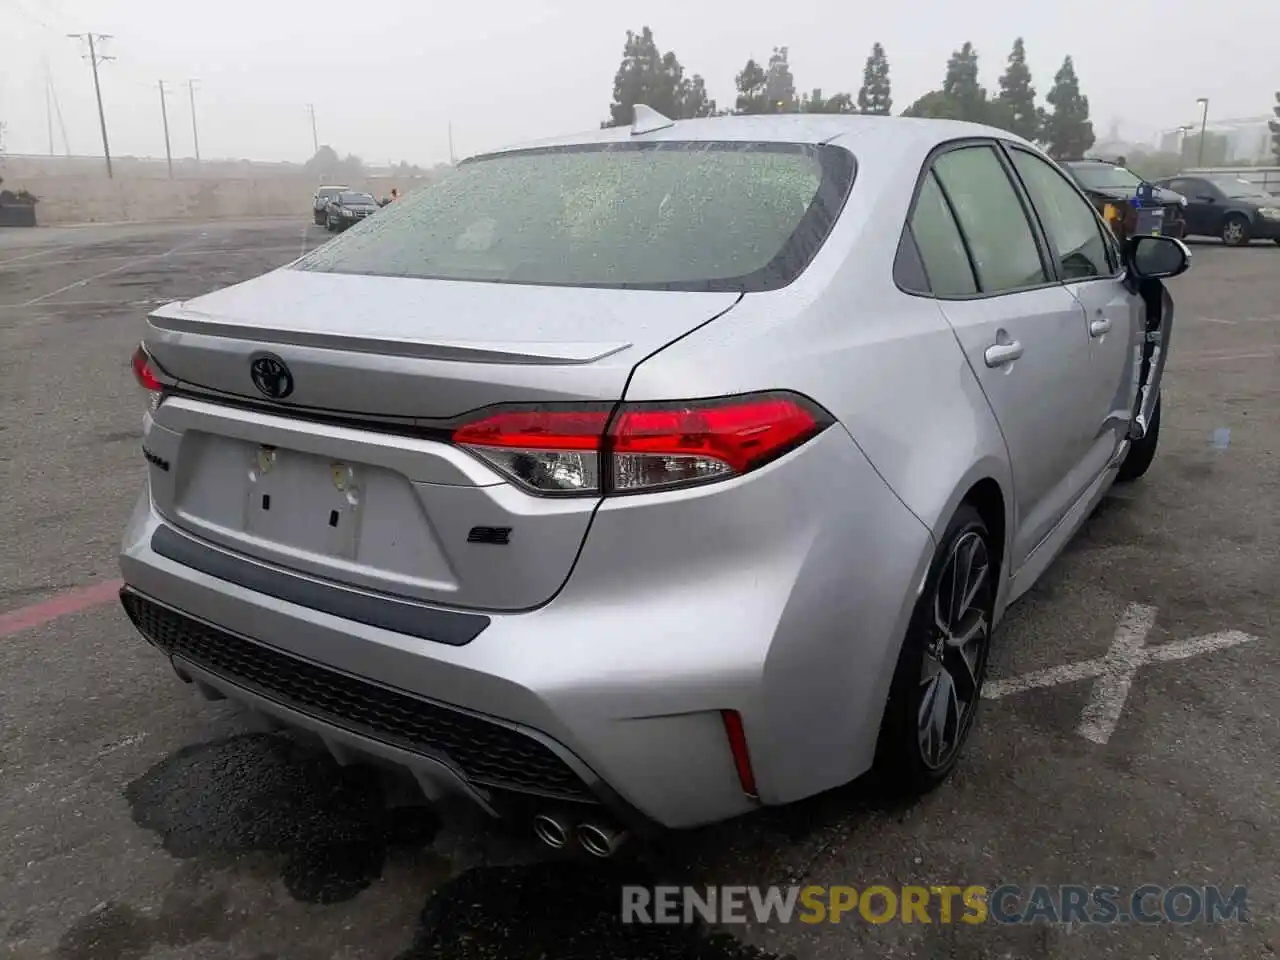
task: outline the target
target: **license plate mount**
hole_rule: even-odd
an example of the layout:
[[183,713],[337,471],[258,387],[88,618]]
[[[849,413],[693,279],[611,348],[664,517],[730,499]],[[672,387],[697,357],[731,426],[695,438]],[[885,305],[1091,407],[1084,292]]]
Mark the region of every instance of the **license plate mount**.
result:
[[351,561],[356,559],[361,524],[366,499],[361,466],[271,446],[259,445],[252,448],[244,508],[244,530],[248,535],[295,549]]

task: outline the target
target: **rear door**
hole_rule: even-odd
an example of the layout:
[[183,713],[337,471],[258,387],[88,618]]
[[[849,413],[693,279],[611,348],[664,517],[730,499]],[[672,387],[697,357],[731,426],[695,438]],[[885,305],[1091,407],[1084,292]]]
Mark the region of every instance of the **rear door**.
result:
[[1061,172],[1041,157],[1013,144],[1005,146],[1037,215],[1062,282],[1083,307],[1090,344],[1089,385],[1078,395],[1078,402],[1092,408],[1084,417],[1089,422],[1087,472],[1092,478],[1102,472],[1123,443],[1136,400],[1138,367],[1145,319],[1143,300],[1124,287],[1123,270],[1114,240],[1089,203]]
[[1015,571],[1062,518],[1087,484],[1080,469],[1085,458],[1086,421],[1077,398],[1086,387],[1089,347],[1080,304],[1053,276],[1022,200],[994,143],[981,141],[952,146],[935,156],[921,186],[911,223],[931,287],[987,397],[1004,436],[1011,461],[1016,516],[1010,569]]

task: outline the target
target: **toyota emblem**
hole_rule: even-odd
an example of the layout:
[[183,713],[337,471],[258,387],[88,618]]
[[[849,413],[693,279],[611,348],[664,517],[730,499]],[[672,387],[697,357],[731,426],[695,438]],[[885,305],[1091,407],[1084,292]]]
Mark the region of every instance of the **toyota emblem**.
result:
[[252,361],[250,369],[252,381],[257,389],[265,396],[277,400],[286,398],[291,394],[294,388],[293,376],[282,360],[277,356],[266,354],[259,356]]

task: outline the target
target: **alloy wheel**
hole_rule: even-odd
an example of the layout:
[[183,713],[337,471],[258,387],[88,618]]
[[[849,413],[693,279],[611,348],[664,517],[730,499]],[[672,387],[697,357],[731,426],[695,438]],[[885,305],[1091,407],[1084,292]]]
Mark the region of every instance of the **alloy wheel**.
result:
[[1231,220],[1225,224],[1223,232],[1223,238],[1225,242],[1231,245],[1238,245],[1244,240],[1244,225],[1238,220]]
[[986,542],[978,532],[971,530],[957,539],[936,581],[930,637],[924,652],[920,680],[921,691],[917,719],[917,730],[921,759],[931,769],[940,769],[950,762],[963,739],[974,714],[989,641],[990,564]]

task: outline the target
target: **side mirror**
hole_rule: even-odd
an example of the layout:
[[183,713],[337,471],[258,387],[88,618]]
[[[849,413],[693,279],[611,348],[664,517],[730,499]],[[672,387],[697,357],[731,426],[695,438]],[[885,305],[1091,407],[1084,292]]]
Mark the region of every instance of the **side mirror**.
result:
[[1126,260],[1133,275],[1140,279],[1165,279],[1179,276],[1189,268],[1191,257],[1191,250],[1180,239],[1164,236],[1140,236],[1129,239]]

